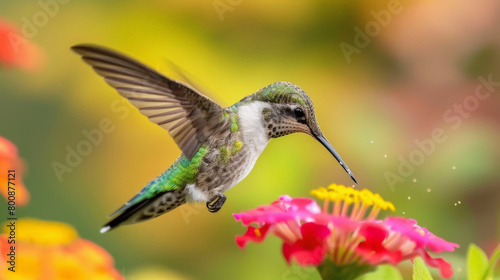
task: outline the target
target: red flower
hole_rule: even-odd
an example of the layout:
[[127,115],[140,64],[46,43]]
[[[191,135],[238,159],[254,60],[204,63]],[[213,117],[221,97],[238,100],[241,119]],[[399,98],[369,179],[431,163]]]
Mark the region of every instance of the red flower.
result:
[[35,70],[41,65],[41,52],[38,47],[27,40],[19,31],[17,27],[3,19],[0,18],[0,63],[8,67],[16,66],[28,70]]
[[[381,209],[394,209],[392,203],[383,200],[380,196],[365,189],[360,191],[340,185],[332,185],[327,188],[320,188],[311,192],[325,202],[322,210],[314,200],[306,198],[292,198],[286,195],[271,204],[234,215],[237,220],[241,220],[244,225],[249,227],[243,236],[236,236],[236,243],[243,248],[249,241],[262,242],[268,234],[273,234],[284,240],[283,249],[284,258],[290,263],[293,258],[301,265],[314,265],[324,269],[322,276],[334,274],[345,279],[352,279],[380,264],[396,264],[402,261],[420,256],[428,265],[439,268],[442,276],[448,278],[454,274],[450,264],[439,258],[433,259],[428,252],[452,251],[459,245],[443,240],[417,225],[416,221],[399,217],[389,218],[383,221],[375,219]],[[335,267],[323,268],[330,263]],[[249,226],[255,222],[259,227]]]
[[301,226],[301,236],[303,237],[292,244],[287,243],[283,244],[283,253],[289,264],[293,256],[300,265],[319,265],[323,260],[323,256],[325,255],[326,243],[326,239],[331,233],[327,226],[312,223],[307,223]]
[[[0,136],[0,192],[8,201],[9,198],[14,201],[16,206],[23,206],[27,204],[29,200],[29,194],[22,181],[22,177],[24,173],[24,164],[21,158],[19,158],[16,146],[6,139]],[[14,191],[10,196],[8,191]],[[11,183],[9,186],[9,177],[11,179]],[[15,174],[15,178],[12,178],[13,174]],[[10,172],[9,170],[13,170],[15,172]],[[10,185],[11,189],[8,188]]]

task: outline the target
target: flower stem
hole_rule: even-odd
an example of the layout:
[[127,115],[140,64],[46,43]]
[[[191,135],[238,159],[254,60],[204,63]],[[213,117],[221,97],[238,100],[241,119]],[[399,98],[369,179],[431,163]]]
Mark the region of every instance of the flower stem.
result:
[[326,259],[322,264],[318,266],[318,270],[323,280],[336,280],[340,279],[345,280],[355,280],[360,276],[364,274],[374,270],[375,267],[370,265],[361,265],[357,263],[353,263],[341,265],[340,266],[334,263],[329,259]]

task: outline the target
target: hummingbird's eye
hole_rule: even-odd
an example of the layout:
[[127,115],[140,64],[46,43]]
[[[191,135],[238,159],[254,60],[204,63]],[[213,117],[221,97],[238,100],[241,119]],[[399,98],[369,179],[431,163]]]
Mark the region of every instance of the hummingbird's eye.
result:
[[297,120],[298,121],[302,123],[305,123],[305,115],[301,108],[297,107],[296,109],[295,107],[294,113],[295,117]]

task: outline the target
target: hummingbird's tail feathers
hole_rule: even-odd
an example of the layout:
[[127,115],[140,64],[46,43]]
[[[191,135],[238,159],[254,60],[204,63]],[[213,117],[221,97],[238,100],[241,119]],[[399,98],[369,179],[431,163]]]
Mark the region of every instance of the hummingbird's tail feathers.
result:
[[126,210],[134,205],[136,205],[139,201],[143,201],[144,199],[143,195],[144,191],[147,188],[145,188],[139,192],[133,197],[119,208],[108,216],[107,218],[110,219],[113,217],[126,211]]
[[125,204],[112,214],[111,217],[114,217],[107,222],[101,229],[100,232],[103,233],[115,228],[120,225],[134,223],[131,219],[133,215],[146,206],[148,201],[144,199],[143,201],[136,203],[132,205],[129,204],[130,201]]
[[157,217],[174,209],[186,202],[184,193],[180,191],[177,190],[173,191],[168,191],[150,198],[144,198],[140,200],[137,195],[110,216],[114,217],[101,228],[100,232],[104,233],[121,225],[133,224],[145,221]]

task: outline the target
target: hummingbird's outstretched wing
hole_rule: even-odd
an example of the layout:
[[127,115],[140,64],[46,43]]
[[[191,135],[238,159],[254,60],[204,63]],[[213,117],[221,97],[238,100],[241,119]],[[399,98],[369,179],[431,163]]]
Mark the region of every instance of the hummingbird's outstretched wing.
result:
[[148,117],[150,121],[157,124],[168,131],[182,151],[186,158],[191,159],[210,134],[210,130],[221,116],[222,112],[222,107],[186,84],[168,78],[147,66],[117,52],[98,46],[83,44],[71,47],[74,51],[81,55],[83,60],[91,66],[106,82],[117,90],[121,95],[129,100],[144,115]]

